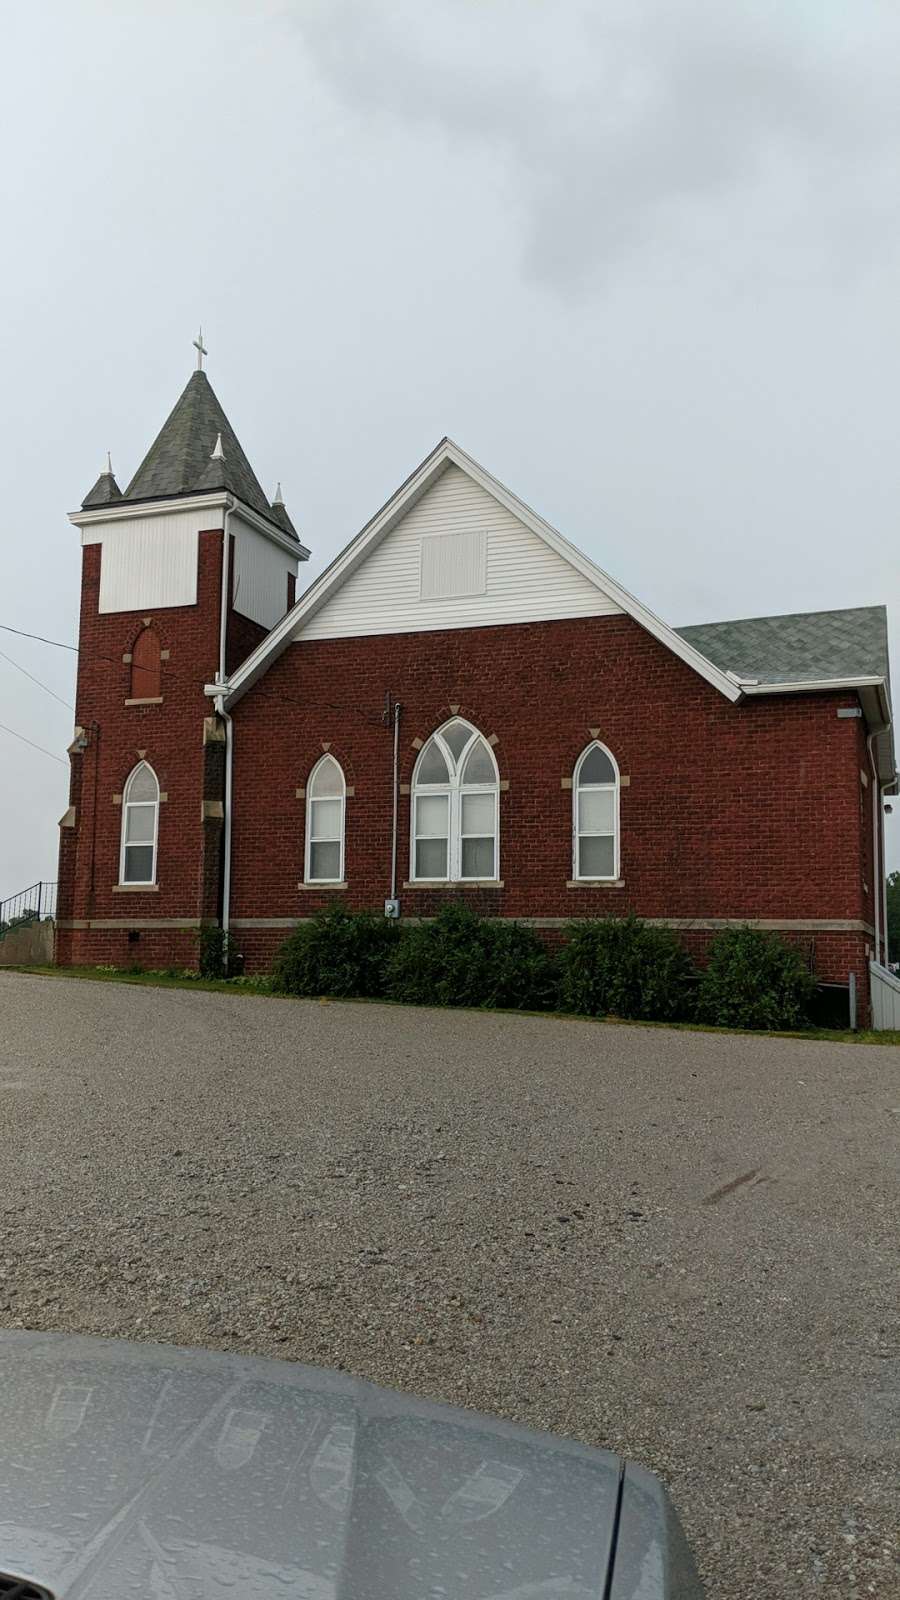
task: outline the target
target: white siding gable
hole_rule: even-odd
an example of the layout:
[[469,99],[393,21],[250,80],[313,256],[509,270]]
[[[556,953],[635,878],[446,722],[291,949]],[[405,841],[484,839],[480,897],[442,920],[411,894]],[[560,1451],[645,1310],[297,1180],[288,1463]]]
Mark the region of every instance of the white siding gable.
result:
[[270,630],[287,611],[287,578],[289,572],[297,573],[299,561],[234,514],[228,524],[235,537],[233,603],[236,611]]
[[622,608],[457,466],[452,463],[323,606],[302,624],[296,636],[301,640],[477,626],[620,613]]

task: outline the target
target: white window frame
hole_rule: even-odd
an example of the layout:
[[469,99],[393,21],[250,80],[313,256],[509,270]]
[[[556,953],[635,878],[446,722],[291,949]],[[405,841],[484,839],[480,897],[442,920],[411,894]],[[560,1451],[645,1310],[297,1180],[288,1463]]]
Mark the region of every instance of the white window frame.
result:
[[[304,883],[324,886],[345,882],[346,781],[342,766],[330,752],[325,752],[316,763],[308,776],[305,798],[305,824]],[[317,878],[311,875],[311,848],[313,843],[334,843],[333,839],[321,839],[313,835],[313,815],[317,803],[326,800],[333,801],[340,798],[339,869],[337,877]],[[340,777],[341,787],[340,796],[320,796],[318,802],[312,793],[315,776],[323,766],[329,763],[336,767]]]
[[[158,776],[149,762],[141,759],[132,770],[127,779],[122,793],[122,812],[119,866],[119,886],[154,887],[157,880],[160,786]],[[153,829],[151,875],[145,879],[127,879],[125,873],[128,816],[131,810],[152,808],[154,812],[154,825]],[[143,769],[150,773],[156,786],[156,799],[152,801],[132,801],[128,797],[135,778]],[[150,841],[142,841],[144,848]],[[130,841],[133,849],[136,842]]]
[[[499,777],[496,760],[489,742],[482,733],[464,718],[455,715],[433,733],[419,752],[411,786],[410,833],[410,883],[429,884],[498,882],[500,877],[500,832]],[[430,796],[448,796],[447,876],[442,877],[418,877],[416,873],[417,798]],[[468,795],[492,795],[494,804],[493,832],[494,844],[493,874],[462,875],[462,800]],[[462,774],[473,746],[479,741],[483,743],[493,765],[494,777],[490,783],[476,784],[462,782]],[[417,775],[426,751],[432,740],[436,742],[447,764],[450,780],[437,783],[420,783]],[[470,735],[457,760],[443,738],[443,731],[456,723],[468,728]],[[486,837],[481,833],[464,837]]]
[[[572,870],[573,880],[583,882],[609,883],[618,881],[620,874],[620,771],[614,755],[605,744],[598,740],[593,740],[580,754],[574,768],[572,782]],[[580,872],[579,838],[583,835],[579,829],[579,793],[586,791],[613,792],[613,870],[609,875],[600,877]],[[615,777],[613,783],[599,784],[581,784],[580,775],[583,764],[594,749],[598,749],[610,760]],[[609,833],[598,833],[592,830],[584,830],[583,837],[610,837]]]

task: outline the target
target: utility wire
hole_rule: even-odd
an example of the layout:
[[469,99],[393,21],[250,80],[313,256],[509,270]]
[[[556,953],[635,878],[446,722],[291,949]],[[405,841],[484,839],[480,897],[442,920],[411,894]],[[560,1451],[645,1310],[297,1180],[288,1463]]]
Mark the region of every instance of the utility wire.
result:
[[[365,720],[370,722],[374,725],[384,726],[383,718],[381,714],[373,715],[363,710],[363,708],[358,706],[338,706],[332,702],[317,702],[325,709],[329,709],[340,712],[354,711]],[[47,639],[41,636],[25,632],[0,623],[0,630],[12,633],[22,637],[36,640],[53,646],[71,651],[76,654],[79,653],[78,647],[73,646],[53,640]],[[289,693],[280,690],[273,694],[270,692],[268,697],[274,699],[281,701],[287,700],[300,706],[305,710],[308,710],[308,702],[291,695]],[[119,665],[120,659],[97,654],[93,656],[93,660],[104,662],[115,665]],[[11,660],[7,656],[3,659]],[[75,709],[69,706],[68,709]],[[12,665],[18,665],[13,662]],[[42,684],[41,687],[47,687]],[[23,671],[26,669],[19,669]],[[36,682],[40,681],[35,679]]]
[[35,677],[17,662],[0,650],[0,657],[23,674],[39,687],[40,687],[59,703],[71,711],[74,711],[74,707],[64,700],[45,684]]
[[69,764],[61,758],[18,733],[17,731],[8,727],[4,724],[0,722],[0,730],[5,732],[16,738],[33,749],[44,754],[65,767]]
[[0,624],[0,631],[5,631],[23,637],[39,641],[52,646],[65,649],[74,653],[78,653],[78,648],[74,646],[20,630],[12,627],[8,625]]

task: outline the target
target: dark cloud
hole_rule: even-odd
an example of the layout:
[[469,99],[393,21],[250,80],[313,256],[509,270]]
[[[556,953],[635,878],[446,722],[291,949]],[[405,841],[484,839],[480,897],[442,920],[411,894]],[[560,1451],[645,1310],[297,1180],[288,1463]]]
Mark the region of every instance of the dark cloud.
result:
[[[756,216],[785,252],[800,251],[806,271],[825,260],[845,217],[864,223],[873,152],[900,130],[895,84],[900,21],[887,7],[864,0],[852,8],[731,0],[727,6],[654,0],[546,5],[515,0],[468,6],[453,0],[373,6],[369,0],[327,0],[298,8],[295,16],[316,69],[357,116],[427,129],[452,149],[476,145],[505,166],[512,198],[524,219],[523,255],[534,275],[565,289],[590,287],[607,266],[643,243],[689,245],[709,222],[728,235],[736,213]],[[871,194],[879,219],[885,209]]]

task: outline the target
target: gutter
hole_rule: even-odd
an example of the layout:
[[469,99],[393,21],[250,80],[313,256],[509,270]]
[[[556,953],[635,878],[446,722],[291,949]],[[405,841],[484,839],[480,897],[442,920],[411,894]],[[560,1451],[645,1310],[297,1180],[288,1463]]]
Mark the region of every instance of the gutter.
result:
[[883,689],[885,685],[885,679],[881,676],[861,676],[836,679],[785,681],[771,683],[753,679],[734,678],[743,695],[796,694],[806,692],[848,690],[872,687]]

